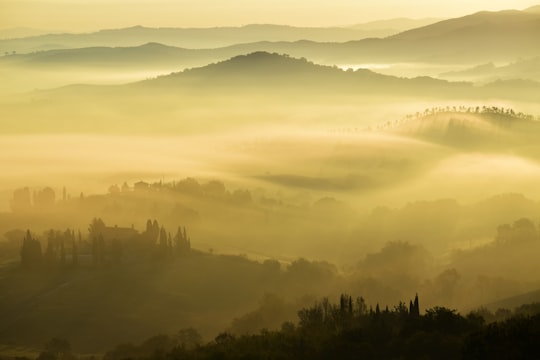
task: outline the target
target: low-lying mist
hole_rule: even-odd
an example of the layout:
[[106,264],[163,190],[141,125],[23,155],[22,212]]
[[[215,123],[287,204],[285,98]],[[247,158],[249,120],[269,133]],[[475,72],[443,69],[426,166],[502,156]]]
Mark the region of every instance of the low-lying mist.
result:
[[345,71],[275,54],[257,53],[200,68],[127,85],[71,85],[63,88],[6,95],[0,105],[0,169],[4,169],[0,182],[0,294],[0,317],[8,320],[0,328],[0,342],[14,346],[43,343],[50,337],[49,324],[54,323],[55,336],[69,338],[81,352],[103,352],[122,342],[139,342],[153,335],[194,327],[208,340],[225,329],[236,334],[256,332],[262,328],[275,329],[294,318],[298,308],[341,292],[364,296],[370,304],[393,305],[419,292],[424,306],[447,306],[464,311],[540,288],[540,278],[535,255],[539,249],[540,165],[538,88],[535,84],[513,91],[514,82],[483,86],[424,78],[409,79],[385,76],[365,70]]

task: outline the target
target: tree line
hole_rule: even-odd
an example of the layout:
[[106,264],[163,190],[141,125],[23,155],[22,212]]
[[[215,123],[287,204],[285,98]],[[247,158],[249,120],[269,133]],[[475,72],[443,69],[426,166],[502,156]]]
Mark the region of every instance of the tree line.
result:
[[220,334],[212,341],[205,345],[190,343],[180,343],[171,347],[171,341],[160,341],[170,346],[156,347],[150,353],[147,341],[143,351],[137,354],[135,346],[120,345],[105,355],[105,360],[138,359],[168,359],[172,360],[205,359],[401,359],[540,359],[540,348],[536,345],[540,334],[540,304],[531,304],[526,311],[517,312],[504,320],[487,323],[479,311],[463,316],[453,309],[442,307],[433,307],[420,313],[418,295],[406,305],[403,301],[392,308],[368,307],[362,296],[355,299],[348,295],[341,295],[339,303],[333,304],[326,298],[311,306],[298,311],[298,323],[285,322],[279,331],[261,330],[259,334],[236,336],[226,332]]
[[[21,264],[23,268],[30,269],[40,268],[44,266],[69,266],[76,267],[85,262],[97,266],[127,262],[150,257],[154,259],[172,258],[189,254],[191,250],[191,239],[185,227],[178,227],[174,236],[155,220],[148,220],[145,231],[140,233],[133,228],[108,227],[101,218],[94,218],[89,226],[87,239],[83,239],[80,229],[76,234],[74,229],[67,229],[63,231],[51,229],[45,233],[44,240],[41,240],[28,229],[24,235],[21,248]],[[45,251],[42,247],[42,242],[46,242]]]
[[521,112],[517,112],[511,108],[500,107],[496,106],[462,106],[451,106],[427,108],[423,111],[419,111],[409,114],[398,120],[388,121],[373,128],[369,127],[368,130],[375,130],[380,131],[397,127],[411,121],[421,119],[425,117],[440,114],[479,114],[497,116],[498,119],[509,121],[521,120],[530,122],[535,121],[540,121],[540,116],[536,117],[532,115]]

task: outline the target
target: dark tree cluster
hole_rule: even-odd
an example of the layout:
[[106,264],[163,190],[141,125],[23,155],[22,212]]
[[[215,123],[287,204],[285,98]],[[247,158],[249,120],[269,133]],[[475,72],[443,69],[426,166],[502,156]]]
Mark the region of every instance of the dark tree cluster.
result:
[[67,340],[58,338],[53,338],[46,343],[43,351],[41,352],[36,360],[74,360],[77,358],[73,355],[70,344]]
[[157,335],[148,339],[139,345],[135,345],[128,343],[119,345],[114,349],[106,353],[103,358],[105,360],[118,360],[134,358],[151,358],[165,356],[166,353],[174,351],[174,349],[179,348],[186,350],[193,350],[201,346],[202,342],[202,338],[198,331],[192,328],[187,328],[179,331],[173,335]]
[[42,261],[42,252],[41,243],[36,239],[32,235],[28,229],[23,240],[21,251],[21,260],[22,266],[26,268],[30,268],[35,267],[40,265]]
[[537,228],[533,221],[526,218],[522,218],[517,220],[512,224],[505,224],[498,226],[497,230],[497,234],[495,239],[495,243],[501,245],[509,245],[513,246],[519,244],[526,244],[530,242],[538,241],[539,237]]
[[21,261],[24,267],[36,267],[43,264],[48,266],[65,265],[77,266],[90,263],[95,267],[111,264],[119,264],[125,261],[137,261],[149,258],[156,259],[162,259],[167,257],[184,256],[191,252],[191,240],[185,227],[178,227],[176,234],[173,238],[169,232],[155,220],[148,220],[146,230],[140,233],[133,228],[108,227],[101,218],[94,218],[88,227],[88,239],[83,241],[80,230],[77,237],[74,229],[60,231],[51,229],[45,233],[46,243],[46,252],[42,254],[40,241],[33,237],[29,231],[25,234],[21,252]]
[[[65,265],[68,263],[68,257],[70,258],[70,262],[75,265],[78,263],[78,249],[75,238],[75,230],[69,229],[63,232],[50,229],[47,234],[47,246],[45,254],[45,259],[48,265],[58,264]],[[71,250],[70,252],[67,247]]]
[[422,112],[417,112],[413,114],[409,114],[401,119],[387,122],[374,128],[367,128],[370,130],[382,130],[395,128],[410,121],[421,119],[425,117],[440,114],[478,114],[489,115],[496,119],[501,121],[501,124],[510,123],[513,121],[525,121],[529,122],[536,121],[540,121],[540,116],[538,117],[520,112],[516,112],[510,108],[491,106],[478,106],[474,107],[460,106],[448,106],[444,107],[435,107],[426,109]]
[[185,255],[189,253],[191,249],[191,241],[188,235],[185,227],[178,227],[177,233],[174,239],[164,226],[159,224],[157,220],[148,219],[145,230],[141,233],[132,228],[120,228],[116,226],[112,227],[106,226],[102,219],[93,219],[93,221],[89,228],[90,237],[90,241],[92,245],[92,257],[94,265],[102,265],[108,263],[118,264],[125,260],[139,260],[150,257],[157,259],[171,258],[180,255]]
[[434,107],[429,109],[425,109],[423,112],[419,112],[406,116],[407,119],[418,118],[429,115],[434,115],[440,113],[471,113],[482,114],[503,115],[517,119],[521,119],[531,121],[535,120],[535,117],[531,115],[525,114],[521,112],[516,112],[512,109],[508,108],[492,106],[478,106],[474,107],[460,106],[448,106],[444,107]]
[[[279,331],[261,330],[260,334],[236,336],[223,332],[205,346],[187,347],[179,346],[163,351],[156,350],[153,354],[129,352],[129,358],[179,360],[184,359],[340,359],[540,359],[540,347],[536,346],[540,335],[540,315],[513,317],[504,321],[486,325],[483,318],[472,313],[465,317],[453,310],[442,307],[429,308],[421,316],[417,296],[408,309],[404,302],[391,309],[386,307],[382,311],[379,305],[368,309],[363,298],[354,299],[347,295],[342,295],[338,304],[333,304],[325,299],[311,307],[299,310],[299,324],[284,323]],[[108,354],[108,359],[122,359],[121,347]]]
[[[205,182],[201,182],[196,179],[188,177],[184,179],[167,183],[161,181],[152,183],[142,182],[135,183],[132,189],[125,181],[121,188],[116,184],[109,186],[109,193],[115,195],[120,195],[132,192],[143,192],[147,193],[154,192],[172,191],[197,198],[209,198],[215,200],[229,202],[238,205],[246,205],[252,203],[252,196],[250,191],[244,189],[228,190],[223,182],[218,180],[212,180]],[[197,216],[196,211],[191,215]]]
[[173,190],[190,196],[212,198],[231,202],[235,204],[250,204],[252,201],[251,193],[247,190],[238,189],[233,191],[227,190],[223,182],[216,180],[212,180],[205,183],[201,183],[195,179],[191,178],[188,178],[166,185]]
[[191,249],[191,241],[188,235],[185,227],[178,226],[176,235],[172,237],[170,232],[168,232],[164,226],[160,226],[156,219],[153,220],[147,219],[146,230],[141,235],[145,242],[150,246],[157,245],[159,255],[163,256],[186,255]]

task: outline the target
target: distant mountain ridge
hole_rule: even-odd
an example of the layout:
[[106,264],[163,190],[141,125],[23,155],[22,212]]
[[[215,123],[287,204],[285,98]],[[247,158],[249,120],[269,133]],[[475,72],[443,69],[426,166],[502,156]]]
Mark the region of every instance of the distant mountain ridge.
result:
[[506,80],[517,79],[526,79],[540,81],[540,57],[536,57],[532,58],[519,60],[503,66],[497,66],[491,62],[463,70],[448,72],[440,74],[440,77],[450,79],[474,81],[492,81],[496,79]]
[[368,30],[393,29],[395,33],[405,31],[410,29],[424,26],[435,23],[443,19],[433,18],[415,19],[407,18],[393,18],[395,19],[378,20],[355,24],[347,27],[352,28]]
[[503,299],[487,304],[483,304],[482,306],[489,310],[494,311],[502,308],[505,309],[513,309],[520,306],[524,304],[536,303],[540,302],[540,288],[539,290],[531,291],[526,293]]
[[0,51],[25,53],[34,51],[51,50],[58,48],[105,47],[123,47],[138,46],[148,42],[154,42],[163,43],[171,46],[196,49],[205,48],[225,47],[240,43],[248,43],[260,41],[289,41],[308,40],[322,42],[343,42],[374,37],[386,37],[409,29],[433,23],[438,19],[418,19],[399,18],[374,21],[347,26],[323,27],[302,27],[286,25],[268,24],[251,24],[235,27],[230,26],[222,27],[197,28],[167,27],[147,27],[139,25],[116,29],[105,29],[93,32],[83,33],[73,33],[19,28],[0,30]]
[[475,35],[473,30],[483,27],[489,27],[493,26],[519,29],[523,24],[527,24],[530,21],[534,22],[539,19],[537,14],[516,10],[504,10],[496,12],[483,11],[457,18],[445,20],[422,27],[413,29],[391,36],[393,39],[422,39],[434,37],[449,36],[454,36],[461,33],[465,29],[471,31],[471,35]]
[[[342,42],[320,42],[309,40],[285,41],[259,41],[264,38],[258,30],[281,32],[300,29],[270,25],[250,25],[243,28],[219,28],[220,38],[226,38],[229,31],[247,31],[254,41],[230,46],[201,49],[202,45],[197,49],[170,50],[171,54],[169,59],[154,55],[132,53],[128,60],[118,54],[128,50],[120,50],[117,45],[110,45],[117,38],[122,38],[124,42],[136,43],[140,51],[141,41],[148,43],[155,42],[142,35],[149,32],[170,32],[169,37],[174,39],[177,29],[151,29],[137,27],[121,30],[104,30],[98,33],[77,35],[51,35],[40,40],[35,46],[46,43],[60,45],[63,36],[73,39],[88,37],[102,45],[94,47],[100,54],[92,55],[90,51],[84,50],[86,55],[76,54],[81,47],[64,52],[55,53],[50,58],[48,54],[32,53],[18,57],[6,56],[14,61],[20,60],[27,64],[51,64],[53,58],[61,65],[70,65],[71,59],[84,63],[92,65],[94,60],[100,63],[128,62],[137,63],[137,57],[141,56],[140,66],[146,66],[145,61],[154,61],[158,64],[176,62],[178,69],[193,66],[198,66],[244,54],[262,51],[273,53],[287,54],[294,57],[304,57],[318,63],[331,65],[339,64],[392,63],[468,64],[492,62],[510,62],[520,58],[531,58],[540,56],[540,47],[537,42],[540,37],[540,13],[512,10],[496,12],[481,12],[459,18],[441,21],[427,26],[410,30],[384,38],[373,38]],[[0,41],[0,49],[9,49],[9,41]],[[207,31],[216,35],[216,29],[196,29],[195,31]],[[30,38],[22,41],[33,41],[38,38]],[[315,29],[320,32],[328,29]],[[112,48],[106,51],[103,47]],[[170,44],[165,40],[162,44]]]
[[382,37],[391,35],[402,30],[402,28],[392,29],[366,29],[351,27],[297,27],[284,25],[262,24],[251,24],[239,27],[185,28],[152,28],[141,26],[136,26],[118,29],[106,29],[95,32],[85,33],[65,33],[48,34],[16,39],[8,39],[0,40],[0,52],[12,52],[27,53],[35,51],[50,50],[57,48],[108,47],[129,47],[138,46],[150,42],[156,42],[177,47],[197,49],[205,49],[225,47],[241,43],[249,43],[261,41],[289,41],[308,40],[322,42],[343,42],[372,37]]
[[27,54],[14,54],[6,57],[0,58],[0,62],[8,64],[51,66],[104,66],[108,65],[113,66],[124,66],[145,64],[151,66],[176,65],[180,62],[187,65],[195,65],[199,62],[191,63],[191,59],[196,59],[203,58],[208,51],[199,50],[199,51],[169,46],[158,43],[147,43],[142,45],[133,47],[93,47],[70,49],[61,49],[44,51]]
[[540,5],[535,5],[537,6],[533,6],[526,9],[523,11],[534,13],[540,13]]
[[49,30],[37,29],[25,27],[15,27],[9,28],[0,29],[0,40],[7,39],[15,39],[19,38],[37,36],[54,33],[61,33],[64,31],[53,30],[55,31]]

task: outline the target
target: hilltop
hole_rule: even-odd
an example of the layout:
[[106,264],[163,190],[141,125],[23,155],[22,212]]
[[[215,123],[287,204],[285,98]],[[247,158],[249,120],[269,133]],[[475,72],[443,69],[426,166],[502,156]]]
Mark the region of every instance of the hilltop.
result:
[[504,151],[509,148],[516,150],[524,145],[530,151],[530,145],[534,143],[534,138],[540,134],[540,121],[533,116],[515,112],[511,109],[484,106],[473,108],[460,107],[429,109],[423,112],[408,116],[385,130],[393,133],[420,138],[433,142],[447,145],[462,149],[472,148],[476,149]]
[[411,92],[424,91],[431,88],[437,88],[443,93],[452,88],[467,88],[471,85],[467,83],[451,83],[447,81],[426,77],[422,77],[410,79],[384,75],[366,69],[350,70],[346,71],[334,66],[320,65],[303,58],[295,58],[288,55],[259,51],[249,54],[236,56],[227,60],[196,68],[190,69],[138,83],[139,86],[175,86],[179,87],[187,85],[193,88],[198,85],[210,87],[213,85],[226,86],[230,89],[240,88],[245,85],[257,85],[262,91],[269,86],[277,84],[292,89],[302,89],[307,93],[326,92],[330,87],[333,91],[344,92],[363,90],[369,87],[370,91],[400,92],[405,90]]

